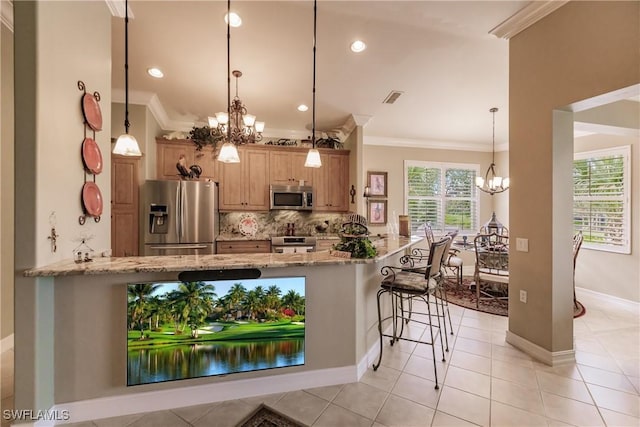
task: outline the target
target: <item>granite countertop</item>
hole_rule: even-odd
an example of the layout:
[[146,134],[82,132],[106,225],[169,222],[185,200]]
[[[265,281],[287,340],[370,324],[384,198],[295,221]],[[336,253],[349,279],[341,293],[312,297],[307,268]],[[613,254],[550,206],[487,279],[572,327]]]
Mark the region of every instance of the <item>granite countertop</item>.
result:
[[238,254],[160,256],[126,257],[109,257],[97,258],[90,262],[82,263],[75,263],[72,259],[24,271],[24,275],[30,277],[40,277],[78,275],[94,275],[159,272],[173,272],[224,269],[251,268],[274,268],[296,266],[353,264],[371,263],[382,260],[425,239],[400,237],[396,239],[384,238],[374,241],[374,245],[378,250],[378,256],[372,259],[342,258],[331,256],[329,251],[325,251],[297,254],[276,254],[272,253]]

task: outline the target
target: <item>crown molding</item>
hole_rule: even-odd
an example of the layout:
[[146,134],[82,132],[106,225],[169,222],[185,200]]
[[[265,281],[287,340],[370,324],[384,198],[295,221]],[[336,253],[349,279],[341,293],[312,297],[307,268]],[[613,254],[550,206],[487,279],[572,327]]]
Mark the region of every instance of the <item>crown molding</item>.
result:
[[365,127],[369,122],[372,118],[374,116],[368,115],[357,115],[353,114],[348,118],[348,123],[353,121],[353,128],[351,128],[351,132],[355,126],[358,126]]
[[[474,143],[455,141],[446,141],[424,140],[384,137],[368,136],[364,135],[364,145],[397,147],[410,148],[433,149],[480,152],[491,152],[491,143]],[[508,144],[498,144],[496,147],[496,152],[504,151],[508,151]]]
[[7,27],[12,33],[14,32],[13,19],[14,19],[13,12],[13,0],[0,0],[0,19],[1,23]]
[[570,0],[548,0],[546,1],[533,1],[510,17],[489,31],[489,34],[493,35],[499,38],[509,39],[553,12],[568,2]]
[[574,137],[584,136],[594,134],[615,135],[617,136],[640,137],[640,129],[628,128],[624,127],[607,125],[594,123],[580,122],[574,121]]
[[[125,3],[124,0],[105,0],[108,8],[112,16],[120,18],[125,18],[125,13],[124,7]],[[127,8],[128,12],[128,17],[133,20],[134,16],[130,4]]]
[[[194,122],[179,121],[170,119],[157,95],[153,93],[141,91],[129,91],[129,100],[130,104],[143,105],[147,107],[159,125],[163,130],[180,131],[188,131],[192,129]],[[121,89],[113,89],[111,94],[112,102],[125,103],[125,92]]]

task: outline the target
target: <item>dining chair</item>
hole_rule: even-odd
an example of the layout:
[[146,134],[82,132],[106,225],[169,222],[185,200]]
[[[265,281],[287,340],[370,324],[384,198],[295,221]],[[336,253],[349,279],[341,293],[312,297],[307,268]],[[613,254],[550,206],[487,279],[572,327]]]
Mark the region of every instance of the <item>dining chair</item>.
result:
[[504,285],[508,285],[509,279],[509,244],[509,237],[495,233],[477,235],[474,239],[474,244],[476,259],[474,277],[476,292],[476,304],[479,309],[480,299],[493,299],[500,302],[505,301],[508,303],[508,296],[504,289]]
[[578,231],[573,237],[573,292],[574,306],[577,310],[578,304],[576,296],[575,285],[575,275],[576,263],[577,257],[583,241],[583,236],[582,231]]
[[[437,366],[435,352],[435,340],[439,336],[443,362],[446,361],[445,357],[443,339],[441,332],[441,315],[439,309],[439,304],[433,304],[437,313],[432,314],[431,309],[432,303],[431,299],[442,285],[444,278],[441,266],[450,237],[445,238],[430,245],[428,261],[422,274],[417,274],[402,267],[390,266],[383,266],[381,270],[382,277],[380,289],[377,293],[378,329],[380,340],[380,349],[378,361],[373,366],[374,372],[380,366],[382,359],[384,337],[391,338],[390,343],[391,347],[396,342],[403,340],[430,345],[432,349],[435,383],[435,389],[439,388],[437,376]],[[424,326],[428,332],[424,331],[419,339],[403,336],[406,327],[411,321]],[[390,295],[390,314],[383,318],[381,308],[381,298],[385,295]],[[426,307],[427,313],[418,313],[413,310],[414,298],[422,301]],[[387,333],[383,327],[384,323],[391,320],[391,333]]]

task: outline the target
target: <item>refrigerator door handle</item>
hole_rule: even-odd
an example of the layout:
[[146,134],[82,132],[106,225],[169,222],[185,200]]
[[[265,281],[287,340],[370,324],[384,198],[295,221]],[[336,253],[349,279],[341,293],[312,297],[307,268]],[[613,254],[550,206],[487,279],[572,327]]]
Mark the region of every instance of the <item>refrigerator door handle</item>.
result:
[[152,245],[148,247],[151,249],[157,250],[170,249],[206,249],[208,245],[193,244],[195,245]]
[[180,238],[181,232],[180,228],[181,224],[181,208],[180,204],[181,200],[180,196],[181,194],[181,182],[179,182],[176,188],[175,207],[176,207],[175,212],[175,221],[176,237],[177,235],[179,240]]
[[181,211],[180,218],[180,242],[183,242],[185,239],[185,224],[184,224],[186,212],[185,213],[186,201],[186,183],[181,181],[181,196],[180,207]]

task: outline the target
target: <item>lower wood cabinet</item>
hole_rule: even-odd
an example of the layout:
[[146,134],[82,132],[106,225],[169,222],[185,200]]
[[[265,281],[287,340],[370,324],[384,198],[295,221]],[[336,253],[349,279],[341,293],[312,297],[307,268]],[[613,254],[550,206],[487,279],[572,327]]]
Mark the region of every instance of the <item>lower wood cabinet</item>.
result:
[[140,162],[138,158],[125,156],[111,155],[111,248],[113,257],[138,256],[138,231],[139,227],[138,218],[138,192],[139,186],[138,177]]
[[216,254],[228,254],[251,253],[271,253],[271,242],[267,240],[243,240],[241,241],[220,241],[216,242]]

